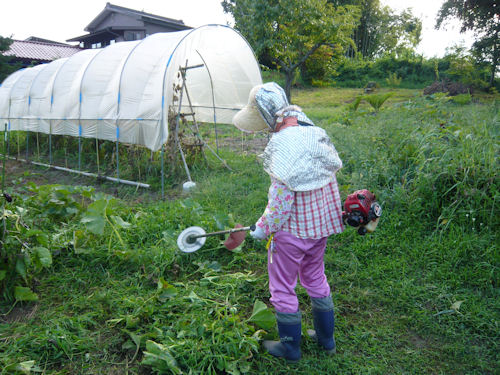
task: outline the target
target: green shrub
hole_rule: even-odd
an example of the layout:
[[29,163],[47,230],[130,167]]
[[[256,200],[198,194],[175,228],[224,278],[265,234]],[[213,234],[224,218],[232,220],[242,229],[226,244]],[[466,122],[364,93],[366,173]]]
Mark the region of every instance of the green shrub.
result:
[[316,87],[328,87],[333,85],[333,83],[332,82],[316,79],[313,78],[311,81],[311,86]]
[[331,68],[335,73],[331,75],[331,80],[334,80],[339,87],[363,87],[368,81],[375,81],[390,87],[403,86],[415,88],[420,88],[428,85],[437,80],[445,80],[459,82],[467,86],[472,86],[477,89],[486,90],[488,78],[488,67],[484,64],[478,65],[471,55],[466,54],[464,50],[458,48],[447,53],[443,58],[436,58],[426,59],[418,55],[399,57],[391,55],[383,56],[372,61],[359,58],[350,58],[343,57],[335,60]]
[[473,87],[474,89],[485,90],[488,86],[488,67],[483,64],[477,64],[473,56],[467,53],[464,47],[456,47],[442,58],[449,62],[449,66],[447,70],[445,70],[443,74],[447,80],[459,82],[467,86]]
[[391,73],[387,79],[386,77],[386,82],[389,87],[396,87],[400,86],[402,81],[402,77],[398,77],[397,74],[398,73]]
[[[399,58],[392,56],[385,56],[372,61],[364,60],[359,58],[351,59],[343,58],[336,61],[334,67],[336,74],[332,78],[341,87],[359,87],[363,87],[368,81],[375,81],[385,85],[389,83],[386,80],[389,75],[393,74],[401,79],[407,85],[411,87],[415,86],[420,87],[433,81],[435,76],[435,60],[426,60],[419,56]],[[444,66],[439,68],[442,69],[447,68]],[[362,82],[361,86],[358,83]]]
[[[410,210],[419,216],[421,220],[436,229],[448,228],[451,222],[462,227],[464,231],[479,230],[487,226],[494,228],[500,222],[492,213],[500,193],[500,186],[497,179],[498,162],[495,155],[497,151],[493,136],[494,130],[490,125],[489,114],[479,108],[464,107],[449,113],[446,109],[449,104],[442,100],[434,100],[422,109],[421,105],[415,108],[421,112],[415,117],[422,124],[403,131],[401,145],[412,148],[413,152],[404,159],[411,162],[404,172]],[[401,150],[390,150],[391,158],[401,158]],[[465,95],[462,100],[470,102],[470,96]]]
[[371,94],[359,96],[358,95],[350,106],[355,112],[358,108],[362,100],[366,101],[377,113],[386,101],[395,94],[391,92],[389,93]]
[[467,93],[468,94],[461,94],[454,96],[451,97],[451,101],[457,104],[463,105],[471,103],[472,97],[471,95]]
[[305,62],[301,67],[300,71],[303,82],[307,84],[313,84],[314,87],[313,81],[327,81],[332,72],[332,63],[334,56],[331,48],[326,46],[322,46],[315,51]]
[[375,94],[367,95],[363,96],[363,99],[370,104],[375,111],[378,112],[387,99],[388,99],[395,94],[393,93],[387,93],[383,94]]
[[285,77],[283,74],[276,70],[269,69],[261,72],[263,82],[275,82],[279,84],[280,86],[284,87],[285,85]]
[[363,98],[364,97],[360,95],[358,96],[357,96],[351,104],[350,107],[352,109],[355,111],[357,110]]

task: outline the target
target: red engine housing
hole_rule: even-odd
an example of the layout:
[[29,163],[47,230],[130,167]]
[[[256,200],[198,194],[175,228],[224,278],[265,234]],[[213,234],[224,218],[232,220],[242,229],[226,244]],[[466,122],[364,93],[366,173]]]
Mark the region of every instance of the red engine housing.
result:
[[[365,188],[354,192],[348,196],[344,204],[344,211],[342,213],[343,222],[351,226],[356,227],[364,228],[369,222],[378,218],[381,216],[381,207],[376,201],[375,195]],[[360,234],[366,233],[366,231],[360,230]]]

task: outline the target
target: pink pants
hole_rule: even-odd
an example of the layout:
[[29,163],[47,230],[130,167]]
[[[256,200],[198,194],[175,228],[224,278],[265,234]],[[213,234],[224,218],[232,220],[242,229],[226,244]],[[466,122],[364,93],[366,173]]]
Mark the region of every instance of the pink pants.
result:
[[310,297],[315,298],[321,298],[330,296],[330,287],[325,276],[323,259],[326,246],[327,238],[315,239],[300,239],[289,233],[284,231],[280,231],[274,234],[273,242],[269,248],[268,253],[268,263],[269,285],[271,296],[270,300],[277,312],[288,313],[294,313],[298,311],[298,300],[295,292],[295,288],[297,283],[297,276],[299,276],[301,285],[305,288]]

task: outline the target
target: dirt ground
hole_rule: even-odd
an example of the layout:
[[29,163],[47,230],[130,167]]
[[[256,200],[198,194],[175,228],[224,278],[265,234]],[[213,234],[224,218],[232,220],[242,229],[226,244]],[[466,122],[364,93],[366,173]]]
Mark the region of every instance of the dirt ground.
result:
[[228,137],[219,139],[219,146],[223,148],[227,148],[234,152],[239,153],[253,153],[258,154],[262,153],[268,143],[268,139],[266,135],[260,134],[255,135],[243,135],[239,138]]
[[[159,187],[144,188],[121,184],[103,179],[81,175],[11,159],[7,159],[6,164],[5,177],[6,175],[5,186],[6,191],[16,191],[22,186],[29,182],[33,182],[38,185],[51,184],[92,186],[97,191],[103,192],[121,198],[126,198],[131,201],[141,202],[161,199],[161,192]],[[218,145],[220,150],[227,150],[239,154],[261,154],[268,143],[268,138],[266,134],[246,134],[242,133],[241,136],[234,137],[222,131],[218,140]],[[169,186],[169,190],[166,193],[166,199],[173,199],[177,198],[181,192],[181,186]],[[213,139],[208,146],[204,150],[207,155],[211,155],[211,150],[215,152],[217,148]],[[113,174],[109,177],[116,177]]]
[[121,198],[130,197],[135,201],[139,202],[160,199],[161,192],[151,188],[150,189],[125,185],[112,182],[91,177],[84,176],[37,165],[14,160],[7,160],[5,174],[6,178],[5,183],[5,190],[14,192],[29,182],[33,182],[38,185],[52,184],[92,186],[97,191],[106,193]]

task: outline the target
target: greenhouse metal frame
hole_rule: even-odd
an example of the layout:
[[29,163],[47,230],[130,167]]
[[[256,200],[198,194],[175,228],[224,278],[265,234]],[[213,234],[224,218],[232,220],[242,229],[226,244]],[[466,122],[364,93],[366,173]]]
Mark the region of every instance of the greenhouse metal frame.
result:
[[[49,135],[49,164],[31,162],[36,164],[95,177],[100,175],[83,171],[81,167],[81,138],[91,138],[116,142],[117,158],[120,143],[144,146],[153,152],[162,151],[162,196],[164,183],[163,160],[164,145],[169,136],[168,127],[169,110],[175,112],[178,117],[182,113],[191,113],[200,122],[229,123],[235,113],[246,105],[249,91],[262,82],[258,63],[248,42],[234,29],[221,25],[206,25],[195,29],[177,32],[153,34],[140,41],[115,43],[102,49],[83,50],[72,56],[15,72],[5,79],[0,88],[0,119],[5,125],[5,138],[9,139],[11,131],[27,131],[26,147],[28,152],[30,131]],[[52,135],[78,137],[78,170],[52,165]],[[116,177],[100,176],[109,180],[144,187],[148,184],[120,179],[119,158],[116,162]],[[182,103],[182,91],[189,89],[189,103]],[[201,69],[186,69],[188,64]],[[180,98],[175,95],[181,88]]]

